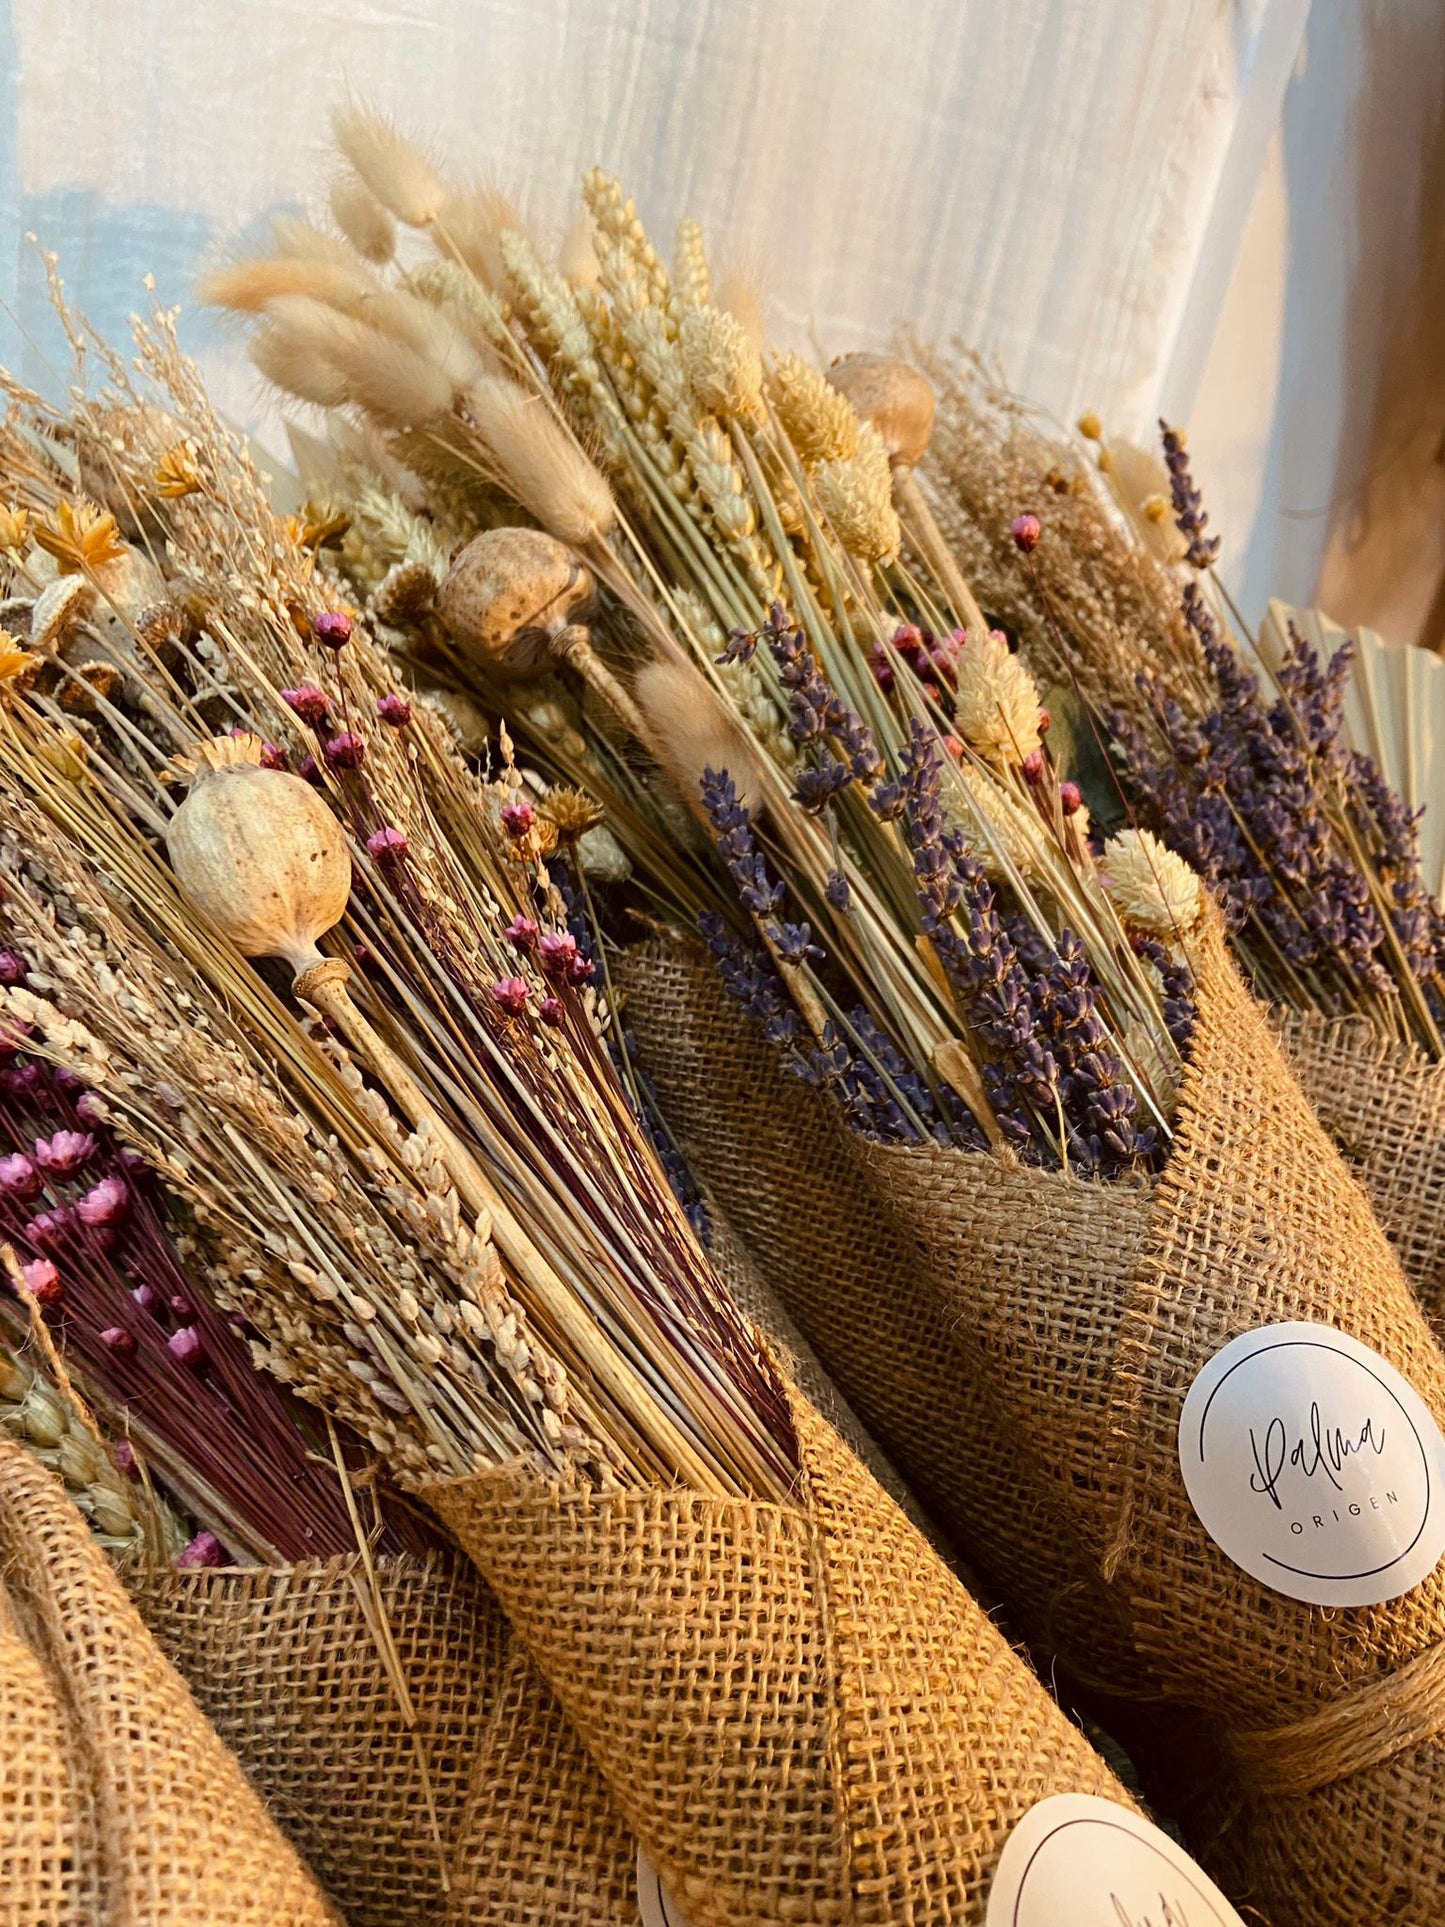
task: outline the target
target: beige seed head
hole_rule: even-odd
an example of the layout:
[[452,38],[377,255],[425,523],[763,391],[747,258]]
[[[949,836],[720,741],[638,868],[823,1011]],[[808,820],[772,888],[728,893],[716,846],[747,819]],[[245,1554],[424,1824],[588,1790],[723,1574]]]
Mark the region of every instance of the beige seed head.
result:
[[1040,703],[1037,687],[1019,657],[1010,650],[1006,637],[996,630],[980,637],[968,636],[957,656],[954,720],[958,733],[981,755],[996,762],[1018,763],[1040,745],[1039,721]]
[[265,379],[292,396],[325,409],[340,408],[348,398],[347,384],[339,369],[300,333],[283,325],[270,325],[253,335],[248,346],[250,359]]
[[853,458],[819,462],[814,478],[820,504],[839,541],[850,554],[866,564],[885,560],[896,554],[902,542],[901,528],[893,505],[891,469],[881,436],[869,423],[860,424],[857,451]]
[[685,218],[678,223],[674,249],[673,285],[678,302],[685,308],[710,306],[712,302],[711,276],[702,229],[697,220]]
[[829,382],[849,399],[859,416],[877,429],[891,459],[913,468],[922,458],[932,437],[936,406],[934,390],[924,375],[905,362],[861,352],[835,360],[827,374]]
[[330,121],[337,146],[352,169],[383,207],[407,226],[428,227],[436,220],[447,198],[442,181],[424,154],[381,117],[350,103],[334,108]]
[[167,828],[166,843],[171,865],[185,894],[245,956],[279,956],[298,974],[321,960],[316,940],[342,918],[350,892],[351,868],[343,832],[320,794],[304,780],[287,772],[259,768],[260,740],[224,737],[199,746],[194,755],[191,788]]
[[803,461],[810,466],[820,462],[850,460],[858,451],[860,423],[854,407],[819,371],[796,355],[786,354],[778,359],[767,376],[767,393],[783,427]]
[[500,676],[526,679],[552,667],[551,644],[563,631],[588,619],[595,604],[595,583],[589,570],[569,548],[541,530],[506,528],[477,534],[458,554],[437,598],[437,613],[457,644]]
[[698,405],[704,412],[758,422],[764,415],[762,360],[743,328],[733,317],[712,306],[690,306],[684,310],[679,327],[679,342],[689,386]]
[[269,310],[277,330],[290,337],[291,353],[298,359],[308,351],[318,365],[333,368],[345,383],[346,397],[382,422],[398,427],[421,426],[450,410],[455,386],[448,372],[406,340],[380,331],[313,300],[290,298],[274,302]]
[[1204,906],[1203,885],[1193,869],[1147,830],[1128,829],[1107,840],[1099,869],[1122,920],[1159,936],[1185,936],[1196,927]]
[[440,253],[464,266],[494,294],[502,292],[506,287],[506,270],[501,251],[501,236],[508,231],[524,231],[521,219],[509,197],[494,183],[478,183],[448,195],[438,217],[436,240]]

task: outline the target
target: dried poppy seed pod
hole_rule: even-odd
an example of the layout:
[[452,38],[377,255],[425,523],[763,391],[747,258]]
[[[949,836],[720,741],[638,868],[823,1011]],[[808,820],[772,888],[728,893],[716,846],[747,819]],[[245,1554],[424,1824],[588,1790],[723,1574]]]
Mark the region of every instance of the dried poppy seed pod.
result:
[[460,550],[437,597],[437,611],[453,638],[497,676],[526,680],[544,673],[554,665],[558,640],[572,627],[585,625],[595,607],[595,581],[583,561],[561,541],[539,530],[504,528],[479,533]]
[[859,416],[873,424],[883,438],[891,461],[913,468],[922,458],[931,440],[936,408],[934,390],[924,374],[903,362],[863,352],[839,358],[828,370],[828,381],[851,402]]
[[280,956],[299,978],[323,961],[316,940],[342,918],[350,892],[351,866],[342,830],[320,795],[298,776],[260,767],[261,740],[251,735],[200,744],[192,760],[192,788],[168,826],[166,841],[172,867],[186,895],[246,957]]
[[643,721],[635,703],[592,649],[587,625],[596,608],[596,586],[591,572],[570,547],[542,531],[523,528],[505,528],[479,533],[459,552],[437,597],[437,614],[461,649],[501,678],[524,680],[540,676],[560,662],[569,662],[634,735],[643,737]]

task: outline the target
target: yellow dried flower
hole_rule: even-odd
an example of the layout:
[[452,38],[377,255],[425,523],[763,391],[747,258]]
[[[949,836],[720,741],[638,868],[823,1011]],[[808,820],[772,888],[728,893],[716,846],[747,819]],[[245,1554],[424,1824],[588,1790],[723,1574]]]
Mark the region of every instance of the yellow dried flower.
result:
[[1115,459],[1111,451],[1106,448],[1101,448],[1097,460],[1097,466],[1100,472],[1107,474],[1113,473],[1115,466]]
[[166,452],[155,471],[155,480],[158,492],[164,499],[179,499],[204,490],[204,480],[186,443],[178,443]]
[[41,666],[41,658],[23,647],[17,639],[7,631],[0,630],[0,684],[8,693],[28,688],[35,679]]
[[820,462],[814,476],[820,505],[840,542],[851,555],[866,563],[882,561],[895,555],[902,543],[901,529],[893,503],[891,466],[882,437],[870,424],[859,424],[857,454],[851,459]]
[[1100,417],[1094,411],[1089,411],[1078,417],[1077,426],[1080,434],[1087,439],[1094,441],[1101,441],[1103,432]]
[[29,515],[25,509],[17,507],[6,508],[0,505],[0,549],[17,554],[27,546],[29,539]]
[[112,514],[81,498],[73,503],[64,499],[57,503],[53,516],[35,524],[34,541],[57,561],[61,573],[95,573],[128,553]]
[[955,724],[959,734],[981,755],[992,760],[1018,762],[1040,746],[1039,722],[1040,702],[1038,689],[1029,673],[1001,633],[994,630],[980,637],[969,637],[960,650],[956,663]]
[[549,791],[540,806],[540,815],[553,826],[561,843],[574,844],[603,821],[604,812],[599,804],[582,790],[569,787],[556,787]]
[[795,354],[780,356],[767,375],[767,394],[782,425],[802,460],[810,466],[821,461],[848,461],[858,452],[860,421],[851,403],[816,369]]
[[338,547],[351,526],[351,517],[345,513],[327,511],[308,502],[299,512],[283,518],[286,532],[297,546],[308,551]]
[[1148,521],[1155,524],[1162,524],[1170,515],[1170,504],[1162,495],[1152,494],[1142,502],[1142,512]]
[[1184,936],[1197,925],[1204,903],[1201,880],[1188,864],[1148,831],[1128,829],[1107,841],[1099,868],[1122,920],[1159,936]]

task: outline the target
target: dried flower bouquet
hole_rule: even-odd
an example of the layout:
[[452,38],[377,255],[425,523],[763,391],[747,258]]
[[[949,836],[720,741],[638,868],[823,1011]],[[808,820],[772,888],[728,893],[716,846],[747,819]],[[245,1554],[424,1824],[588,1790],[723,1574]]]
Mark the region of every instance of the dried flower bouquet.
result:
[[[220,1304],[246,1320],[258,1358],[370,1442],[394,1473],[449,1520],[501,1597],[656,1864],[695,1922],[976,1919],[1011,1824],[1047,1791],[1126,1794],[924,1541],[781,1376],[707,1264],[613,1067],[585,940],[568,927],[557,828],[533,805],[504,753],[489,784],[471,778],[427,708],[409,705],[365,627],[339,608],[178,358],[163,318],[137,341],[166,398],[139,405],[117,363],[104,440],[111,486],[166,566],[160,616],[118,610],[108,558],[79,567],[80,590],[41,588],[18,651],[87,684],[79,711],[27,667],[5,706],[0,788],[30,861],[2,910],[11,942],[55,989],[5,988],[6,1015],[32,1025],[26,1042],[104,1094],[124,1135],[192,1214]],[[94,418],[71,427],[18,398],[46,458],[31,463],[29,507],[59,527],[65,442],[95,448]],[[748,1684],[719,1663],[721,1624],[748,1642]],[[116,678],[103,690],[80,670],[97,645]],[[62,595],[69,627],[34,648]]]

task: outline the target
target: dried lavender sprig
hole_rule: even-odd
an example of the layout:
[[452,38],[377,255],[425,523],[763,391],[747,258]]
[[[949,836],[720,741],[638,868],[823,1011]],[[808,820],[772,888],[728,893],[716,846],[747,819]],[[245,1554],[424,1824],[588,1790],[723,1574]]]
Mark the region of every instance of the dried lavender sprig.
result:
[[1165,461],[1170,477],[1171,495],[1176,525],[1188,544],[1185,559],[1191,567],[1202,571],[1213,567],[1221,546],[1219,537],[1206,537],[1205,532],[1209,518],[1202,505],[1202,497],[1193,480],[1186,451],[1184,434],[1161,419],[1159,423]]

